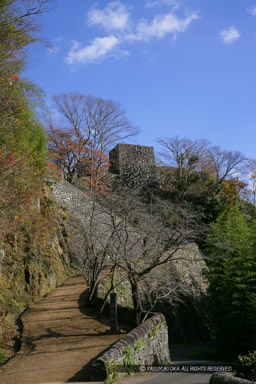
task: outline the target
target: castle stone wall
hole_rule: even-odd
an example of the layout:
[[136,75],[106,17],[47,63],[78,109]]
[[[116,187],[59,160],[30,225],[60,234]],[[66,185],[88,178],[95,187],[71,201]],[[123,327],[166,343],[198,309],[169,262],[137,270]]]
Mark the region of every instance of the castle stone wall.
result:
[[110,166],[109,170],[111,173],[119,175],[121,180],[131,186],[146,186],[152,184],[157,184],[158,181],[156,175],[156,168],[154,152],[154,148],[152,147],[137,145],[121,144],[117,144],[115,148],[109,153]]

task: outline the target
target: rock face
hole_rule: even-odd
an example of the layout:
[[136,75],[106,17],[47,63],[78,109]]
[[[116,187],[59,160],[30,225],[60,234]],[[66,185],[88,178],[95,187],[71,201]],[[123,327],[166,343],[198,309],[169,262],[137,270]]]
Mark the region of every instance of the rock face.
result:
[[61,229],[63,221],[64,214],[63,210],[55,206],[50,197],[50,190],[44,186],[41,197],[41,205],[36,201],[31,207],[31,212],[22,218],[21,224],[17,224],[16,230],[11,229],[4,239],[3,233],[0,254],[0,363],[13,355],[14,351],[18,344],[14,338],[19,336],[19,324],[18,317],[27,304],[36,298],[41,297],[51,290],[62,283],[70,273],[70,260],[65,237]]
[[2,249],[0,249],[0,274],[2,270],[2,265],[5,255],[5,251]]

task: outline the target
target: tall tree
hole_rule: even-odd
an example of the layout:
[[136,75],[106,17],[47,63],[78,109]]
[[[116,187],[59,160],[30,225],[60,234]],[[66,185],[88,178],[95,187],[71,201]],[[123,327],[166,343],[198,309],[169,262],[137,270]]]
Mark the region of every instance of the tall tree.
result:
[[255,349],[256,345],[256,271],[255,239],[255,222],[250,229],[236,203],[228,210],[218,217],[209,234],[208,239],[210,258],[209,264],[210,268],[210,283],[209,292],[212,303],[212,311],[216,334],[216,340],[219,351],[228,356],[234,357],[240,353],[246,353],[251,349]]
[[182,138],[178,136],[170,138],[159,139],[158,142],[162,148],[160,155],[167,166],[172,167],[170,184],[171,184],[181,200],[183,199],[190,186],[195,182],[195,172],[199,170],[199,166],[203,157],[206,153],[209,142],[206,140],[195,140],[193,141],[187,138]]
[[65,126],[61,125],[61,122],[56,122],[50,121],[49,125],[50,153],[54,149],[56,159],[64,156],[59,152],[58,155],[57,137],[56,132],[61,137],[61,132],[73,142],[74,151],[69,153],[67,161],[70,165],[67,171],[67,179],[71,182],[76,169],[84,167],[86,172],[91,172],[96,168],[97,170],[99,164],[103,165],[106,159],[106,155],[113,145],[119,141],[138,135],[139,131],[127,118],[125,112],[118,102],[111,100],[106,100],[101,98],[83,95],[78,93],[55,95],[54,100],[55,106],[65,122]]
[[246,184],[242,182],[244,167],[244,157],[240,152],[223,150],[217,146],[210,146],[208,140],[191,140],[174,136],[175,137],[162,139],[158,141],[162,148],[160,154],[164,161],[166,177],[162,192],[166,197],[178,202],[191,204],[198,213],[198,219],[208,223],[216,219],[219,213],[225,209],[226,205],[232,203],[241,196],[245,189]]
[[76,176],[81,177],[84,184],[91,190],[95,188],[101,188],[104,184],[104,180],[107,173],[109,161],[107,156],[102,152],[93,150],[90,140],[85,139],[85,141],[73,128],[61,129],[54,128],[51,123],[48,129],[48,154],[51,159],[58,167],[64,171],[64,177],[71,184]]
[[38,27],[34,20],[35,16],[47,10],[50,0],[3,0],[0,4],[0,186],[0,217],[14,216],[13,208],[17,210],[29,197],[41,180],[39,173],[43,170],[46,151],[46,135],[43,127],[37,117],[34,107],[42,99],[42,93],[37,86],[21,78],[19,74],[26,64],[26,47],[31,43],[39,40]]
[[254,159],[247,159],[246,163],[247,165],[247,170],[248,174],[247,176],[249,180],[249,190],[252,197],[253,204],[256,205],[256,160]]
[[241,177],[242,167],[245,161],[245,158],[241,152],[237,151],[231,151],[223,150],[218,146],[212,146],[207,149],[207,153],[205,157],[204,162],[212,174],[216,179],[217,182],[221,184],[225,179],[230,178],[234,178],[238,179]]

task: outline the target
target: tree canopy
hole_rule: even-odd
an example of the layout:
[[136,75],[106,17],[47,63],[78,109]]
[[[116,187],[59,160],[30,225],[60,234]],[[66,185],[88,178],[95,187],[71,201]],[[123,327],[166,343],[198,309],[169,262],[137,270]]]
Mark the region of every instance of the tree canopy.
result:
[[53,162],[65,171],[65,177],[71,183],[76,172],[83,173],[91,178],[91,183],[98,179],[99,173],[102,168],[106,167],[108,151],[118,142],[134,136],[139,133],[139,129],[132,124],[128,119],[124,110],[119,103],[114,101],[77,93],[55,95],[54,100],[55,107],[62,117],[62,121],[54,121],[50,115],[48,119],[49,147],[49,154]]
[[23,0],[2,0],[0,6],[0,180],[1,184],[0,193],[0,217],[13,215],[13,209],[25,205],[27,200],[36,192],[41,181],[41,175],[45,166],[46,147],[47,141],[45,130],[36,113],[36,108],[41,102],[44,93],[34,84],[23,78],[20,74],[26,64],[26,48],[29,44],[39,40],[38,32],[39,28],[35,21],[35,16],[47,10],[51,1],[43,0],[33,0],[29,1]]
[[256,238],[256,223],[255,219],[249,227],[237,204],[235,204],[225,212],[218,217],[216,223],[212,225],[208,238],[209,253],[210,283],[209,292],[212,304],[212,311],[215,328],[216,340],[219,351],[229,356],[234,357],[241,353],[245,353],[256,348],[256,256],[255,252]]

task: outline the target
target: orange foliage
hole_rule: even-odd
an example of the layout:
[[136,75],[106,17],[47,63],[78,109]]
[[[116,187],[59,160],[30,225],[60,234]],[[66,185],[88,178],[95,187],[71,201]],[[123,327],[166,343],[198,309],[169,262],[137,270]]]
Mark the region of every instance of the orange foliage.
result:
[[240,197],[241,193],[244,193],[246,186],[246,184],[238,180],[234,179],[230,180],[224,180],[222,184],[222,188],[221,195],[225,196],[227,197],[229,202],[232,203],[238,198]]
[[95,189],[101,192],[107,192],[108,188],[105,182],[105,177],[108,171],[109,164],[109,160],[107,156],[103,152],[99,151],[95,151],[91,154],[91,158],[84,162],[83,163],[85,171],[84,175],[82,177],[83,184],[87,187],[90,192]]
[[9,78],[15,80],[16,81],[20,80],[20,76],[19,78],[18,74],[12,74],[14,75],[9,75]]
[[48,132],[49,140],[49,155],[55,165],[56,169],[63,169],[66,180],[72,182],[75,176],[78,175],[86,187],[90,190],[97,188],[98,189],[104,189],[103,184],[104,184],[103,180],[107,172],[109,163],[108,158],[103,152],[93,148],[91,141],[83,136],[73,128],[69,128],[65,130],[51,127]]
[[201,157],[198,163],[197,170],[203,172],[207,173],[208,175],[216,177],[216,172],[213,162],[212,164],[212,160],[208,157],[204,155],[204,156]]
[[45,161],[46,164],[49,168],[51,170],[57,175],[59,175],[60,171],[59,172],[59,167],[51,163],[52,162]]

